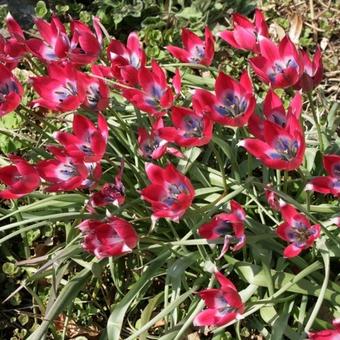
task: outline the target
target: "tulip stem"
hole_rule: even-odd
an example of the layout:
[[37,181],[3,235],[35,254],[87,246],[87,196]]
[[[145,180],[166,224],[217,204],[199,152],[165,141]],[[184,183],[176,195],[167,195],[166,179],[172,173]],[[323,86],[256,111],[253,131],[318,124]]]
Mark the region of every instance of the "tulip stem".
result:
[[286,193],[288,193],[288,181],[289,175],[288,177],[288,172],[286,169],[284,172],[284,187],[283,191]]
[[223,184],[224,192],[225,193],[229,192],[228,191],[228,187],[225,173],[224,166],[223,162],[220,156],[220,155],[216,149],[214,144],[212,144],[212,149],[220,168],[221,175]]
[[330,261],[329,254],[327,251],[323,250],[321,252],[322,259],[323,257],[325,271],[325,275],[323,283],[316,303],[304,329],[304,330],[307,335],[314,322],[317,316],[324,299],[324,297],[327,287],[329,281],[330,267]]
[[307,92],[307,94],[312,112],[314,121],[316,126],[318,136],[320,145],[320,150],[322,154],[324,152],[324,148],[322,134],[319,122],[313,100],[311,92]]
[[277,190],[281,190],[281,172],[278,168],[276,171],[276,178]]
[[[27,236],[26,231],[23,231],[20,233],[24,244],[24,250],[25,258],[28,259],[30,258],[30,250]],[[17,219],[17,221],[23,221],[22,215],[18,207],[17,203],[15,199],[13,199],[12,202],[13,207],[16,211]]]

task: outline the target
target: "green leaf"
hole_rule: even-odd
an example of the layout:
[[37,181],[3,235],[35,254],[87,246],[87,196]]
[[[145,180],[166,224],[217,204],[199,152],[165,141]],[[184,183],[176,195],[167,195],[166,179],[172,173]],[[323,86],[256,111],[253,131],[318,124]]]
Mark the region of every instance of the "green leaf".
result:
[[38,328],[31,334],[27,340],[41,340],[47,333],[50,323],[63,311],[71,304],[72,304],[74,299],[79,293],[86,284],[88,280],[91,275],[91,271],[88,269],[84,269],[73,277],[64,287],[58,296],[56,300],[47,313],[44,318],[44,320]]
[[147,284],[151,284],[153,278],[159,271],[161,267],[167,260],[170,253],[169,251],[166,251],[155,259],[141,276],[137,282],[132,286],[130,290],[120,302],[114,307],[108,320],[107,327],[107,332],[108,340],[115,340],[120,339],[120,334],[121,330],[124,320],[125,314],[130,305],[137,297],[142,288]]
[[40,0],[41,1],[38,1],[36,5],[35,10],[37,16],[43,18],[48,12],[46,5],[44,1]]
[[[261,266],[256,265],[245,262],[239,261],[231,257],[226,255],[225,257],[229,263],[234,264],[234,269],[238,274],[243,281],[254,284],[262,287],[266,287],[270,286],[265,273]],[[305,279],[301,279],[298,283],[291,286],[288,291],[300,294],[309,295],[318,297],[320,293],[320,286],[312,281]],[[296,275],[284,272],[278,272],[274,270],[271,270],[271,273],[275,289],[279,289],[289,282],[293,280]],[[330,289],[326,289],[324,298],[329,301],[336,304],[340,304],[340,293],[334,291]],[[321,262],[320,265],[321,268]]]
[[[151,299],[150,300],[148,304],[142,312],[141,314],[141,318],[139,321],[140,326],[136,329],[139,329],[149,321],[151,317],[154,310],[159,303],[162,299],[164,295],[164,292],[161,292],[155,296]],[[142,340],[146,340],[148,335],[148,332],[146,331],[140,335],[139,339]]]
[[177,17],[190,20],[191,19],[197,19],[201,17],[202,17],[202,13],[199,11],[194,7],[187,7],[183,9],[183,10],[176,14],[176,18]]

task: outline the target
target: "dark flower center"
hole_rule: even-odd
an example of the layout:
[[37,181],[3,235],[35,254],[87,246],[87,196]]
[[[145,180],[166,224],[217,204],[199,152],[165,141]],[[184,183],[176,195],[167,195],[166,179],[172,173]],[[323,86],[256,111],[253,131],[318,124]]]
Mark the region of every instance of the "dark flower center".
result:
[[77,88],[76,84],[69,81],[67,81],[64,85],[64,86],[60,88],[56,91],[54,92],[57,96],[57,100],[62,103],[65,100],[69,97],[72,96],[76,96],[77,94]]
[[7,99],[5,99],[8,94],[12,92],[19,94],[19,90],[17,85],[15,81],[10,79],[9,79],[2,84],[1,83],[0,90],[0,103],[6,102],[4,101]]
[[93,155],[93,151],[92,151],[91,147],[85,144],[83,144],[80,146],[80,150],[87,155]]
[[272,121],[276,124],[284,128],[285,127],[287,122],[286,121],[286,117],[280,112],[274,112],[272,113],[271,114],[271,121]]
[[237,309],[229,304],[225,297],[222,294],[217,297],[217,305],[218,307],[216,308],[219,314],[224,316],[224,315],[238,311],[237,310]]
[[303,247],[310,236],[314,234],[314,229],[310,228],[308,228],[305,224],[300,221],[294,221],[294,225],[291,228],[288,233],[288,237],[290,241],[295,243],[294,244],[298,247]]
[[296,69],[298,66],[294,58],[289,58],[286,62],[281,60],[277,61],[272,65],[272,69],[271,72],[269,72],[268,76],[271,82],[275,82],[276,76],[281,74],[283,77],[287,69],[291,68]]
[[59,169],[59,173],[61,176],[63,180],[67,180],[78,175],[77,169],[76,168],[72,162],[68,162],[70,163],[63,163]]
[[233,93],[229,93],[224,97],[223,102],[218,105],[215,106],[215,110],[220,114],[223,116],[232,117],[236,117],[244,113],[247,108],[248,104],[246,100],[243,98],[241,98]]
[[92,108],[96,108],[97,105],[101,98],[101,95],[99,89],[99,85],[97,84],[92,84],[87,88],[87,92],[86,92],[89,105]]
[[189,138],[192,137],[202,137],[202,131],[203,129],[202,122],[203,124],[202,119],[190,116],[186,116],[184,119],[185,127],[186,132],[185,132],[184,136]]
[[293,140],[286,137],[280,137],[276,140],[275,147],[276,152],[269,155],[273,159],[278,159],[286,161],[290,161],[296,157],[299,145],[297,140]]
[[189,61],[192,63],[197,63],[201,62],[201,61],[205,56],[205,46],[203,45],[196,45],[191,51],[191,57],[190,55]]
[[160,106],[160,102],[161,98],[163,95],[164,91],[158,84],[154,84],[151,88],[151,90],[148,95],[150,96],[145,99],[145,101],[146,103],[151,106],[155,108],[159,108]]
[[231,222],[226,220],[227,221],[220,221],[217,226],[215,230],[216,230],[216,232],[222,236],[226,235],[230,235],[233,234],[234,230],[233,231],[233,226]]
[[103,186],[102,192],[104,196],[104,201],[107,202],[113,202],[119,197],[124,195],[124,186],[122,185],[118,185],[110,184],[104,187]]
[[147,157],[151,157],[153,152],[158,148],[159,148],[160,144],[160,138],[158,137],[154,137],[156,138],[148,138],[143,144],[142,148],[144,152]]
[[172,206],[176,201],[177,203],[179,195],[183,193],[187,193],[189,191],[188,190],[185,184],[181,183],[177,184],[169,184],[167,188],[167,197],[162,201],[168,206]]
[[335,164],[333,168],[333,172],[335,177],[340,178],[340,164]]

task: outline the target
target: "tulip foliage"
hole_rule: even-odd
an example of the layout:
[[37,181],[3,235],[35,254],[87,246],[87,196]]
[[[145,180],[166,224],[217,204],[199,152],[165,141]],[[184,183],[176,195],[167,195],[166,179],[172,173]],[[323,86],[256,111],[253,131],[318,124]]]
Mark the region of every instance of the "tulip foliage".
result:
[[[88,326],[96,325],[96,332],[109,340],[147,338],[183,339],[190,331],[210,340],[228,331],[232,339],[240,337],[240,326],[267,337],[269,327],[275,339],[308,337],[316,339],[327,333],[337,338],[337,330],[323,331],[322,315],[318,315],[322,302],[330,315],[335,315],[340,296],[336,275],[330,275],[330,258],[339,256],[340,149],[336,145],[335,129],[323,122],[316,109],[318,87],[323,77],[322,50],[316,47],[314,56],[303,50],[287,36],[275,41],[271,35],[263,11],[256,9],[253,20],[239,14],[233,14],[231,29],[223,30],[206,26],[202,32],[184,28],[180,31],[181,41],[163,47],[169,61],[151,59],[137,32],[131,32],[125,41],[111,38],[97,17],[93,18],[93,28],[73,18],[68,26],[53,14],[50,20],[36,19],[34,35],[27,35],[10,14],[5,18],[9,36],[0,40],[0,117],[17,113],[27,124],[16,137],[22,139],[22,148],[1,157],[0,180],[1,245],[16,239],[16,247],[23,247],[26,259],[22,263],[34,274],[18,288],[35,282],[34,288],[26,288],[34,306],[30,339],[41,339],[46,335],[68,330],[68,322],[78,323],[72,308],[78,295],[98,311],[88,316]],[[220,63],[218,57],[226,49],[233,49],[236,56],[247,56],[246,63]],[[48,303],[37,298],[41,277],[52,287]],[[30,233],[47,227],[53,229],[50,243]],[[23,80],[16,71],[29,68],[29,78]],[[10,261],[21,261],[12,257],[9,245],[4,251]],[[47,244],[42,250],[36,245]]]

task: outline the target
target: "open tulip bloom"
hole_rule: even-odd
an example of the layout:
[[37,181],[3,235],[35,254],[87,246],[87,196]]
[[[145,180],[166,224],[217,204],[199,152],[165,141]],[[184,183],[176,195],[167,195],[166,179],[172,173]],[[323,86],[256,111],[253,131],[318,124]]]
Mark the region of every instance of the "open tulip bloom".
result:
[[237,290],[233,283],[219,272],[215,272],[215,276],[221,287],[208,289],[201,291],[199,294],[208,308],[197,314],[193,322],[195,326],[222,326],[235,319],[240,317],[244,310],[244,306]]
[[0,65],[0,117],[16,109],[19,105],[21,101],[21,98],[23,94],[23,90],[22,86],[19,82],[16,77],[14,77],[11,71],[1,64]]
[[214,240],[220,238],[224,238],[224,244],[220,256],[217,258],[220,258],[227,252],[230,246],[232,251],[236,251],[242,248],[245,244],[246,239],[244,231],[244,227],[245,213],[243,209],[236,201],[232,200],[230,203],[231,209],[231,213],[222,213],[214,216],[211,221],[203,225],[199,228],[198,232],[200,236],[209,240]]
[[184,28],[182,30],[182,40],[184,48],[183,49],[172,45],[165,47],[174,57],[178,59],[182,62],[187,63],[200,64],[208,66],[211,64],[214,56],[214,38],[211,32],[207,26],[205,29],[205,41],[203,41],[194,33],[188,29]]
[[61,131],[56,132],[54,135],[55,139],[65,148],[67,154],[72,157],[82,160],[85,162],[97,162],[101,160],[106,150],[106,146],[108,135],[108,126],[104,116],[100,112],[98,115],[98,127],[95,126],[90,119],[82,115],[75,115],[73,121],[73,134]]
[[277,125],[282,128],[285,128],[290,125],[290,120],[292,116],[293,116],[299,119],[302,111],[303,100],[300,92],[296,92],[295,95],[291,101],[287,111],[287,113],[279,96],[270,88],[263,102],[263,114],[264,118],[262,118],[258,115],[254,113],[251,116],[248,123],[249,130],[256,138],[264,140],[264,121],[265,119]]
[[48,65],[48,76],[36,77],[32,79],[34,88],[42,98],[32,101],[33,107],[38,107],[40,106],[55,111],[64,112],[77,109],[84,101],[86,92],[85,79],[84,74],[79,71],[71,64],[62,65],[62,64],[53,63]]
[[200,89],[195,91],[193,99],[203,110],[209,112],[209,115],[212,120],[223,125],[238,127],[245,126],[255,109],[256,103],[253,91],[252,83],[248,73],[245,70],[242,74],[239,82],[220,71],[215,83],[215,95],[208,91]]
[[323,194],[331,194],[336,197],[340,197],[340,156],[333,154],[327,154],[329,155],[324,155],[323,160],[324,167],[328,175],[329,176],[322,176],[316,177],[310,180],[305,189],[308,190],[319,192]]
[[171,114],[171,117],[174,127],[168,127],[160,128],[159,132],[161,137],[168,141],[184,147],[202,146],[208,144],[212,137],[213,127],[213,123],[211,119],[207,116],[199,112],[183,107],[173,107]]
[[101,167],[99,163],[86,163],[81,159],[69,156],[65,149],[60,148],[53,146],[47,148],[53,154],[55,158],[40,161],[36,166],[40,176],[47,181],[49,185],[46,190],[50,192],[69,191],[85,187],[93,186],[93,180],[98,180],[101,175]]
[[281,41],[278,45],[277,45],[269,39],[261,36],[259,41],[260,51],[260,55],[249,59],[249,61],[254,71],[259,78],[266,83],[271,85],[274,88],[287,88],[296,84],[300,78],[304,71],[303,60],[295,46],[288,36],[286,36]]
[[66,31],[65,27],[57,16],[53,15],[52,16],[50,24],[45,20],[39,18],[34,21],[41,37],[41,38],[34,38],[27,40],[26,44],[31,53],[44,62],[47,63],[58,61],[71,62],[76,65],[84,65],[95,62],[98,58],[100,53],[102,40],[102,34],[98,23],[99,19],[95,17],[93,21],[95,31],[95,35],[87,25],[77,20],[72,20],[70,27],[71,29],[71,40]]
[[154,219],[167,218],[176,222],[181,218],[189,207],[190,207],[195,194],[194,189],[189,179],[177,170],[171,162],[165,169],[150,163],[146,163],[146,172],[151,183],[148,187],[144,188],[141,192],[142,199],[150,203],[152,207]]
[[144,67],[140,67],[138,74],[138,81],[142,89],[123,89],[122,93],[124,97],[139,109],[148,113],[152,116],[160,117],[164,115],[166,110],[172,106],[173,102],[173,94],[171,89],[167,83],[165,71],[154,61],[152,61],[152,66],[151,70]]
[[241,140],[238,145],[242,146],[251,154],[258,159],[265,165],[270,168],[282,170],[296,170],[302,163],[305,150],[305,143],[302,129],[297,118],[295,116],[291,116],[289,124],[285,129],[270,121],[264,121],[263,134],[263,140],[259,139],[249,139]]
[[258,37],[261,36],[265,37],[269,37],[267,25],[263,14],[260,10],[256,9],[254,19],[254,23],[244,16],[237,13],[233,14],[233,19],[234,31],[224,31],[219,33],[219,36],[233,47],[242,50],[251,51],[255,53],[259,53]]
[[314,242],[320,235],[320,225],[311,225],[307,218],[302,214],[297,212],[295,208],[292,206],[281,201],[280,211],[284,221],[282,224],[280,224],[276,231],[278,236],[284,240],[289,242],[291,244],[285,248],[283,255],[288,258],[294,257],[299,255],[303,250],[308,248],[312,246]]

